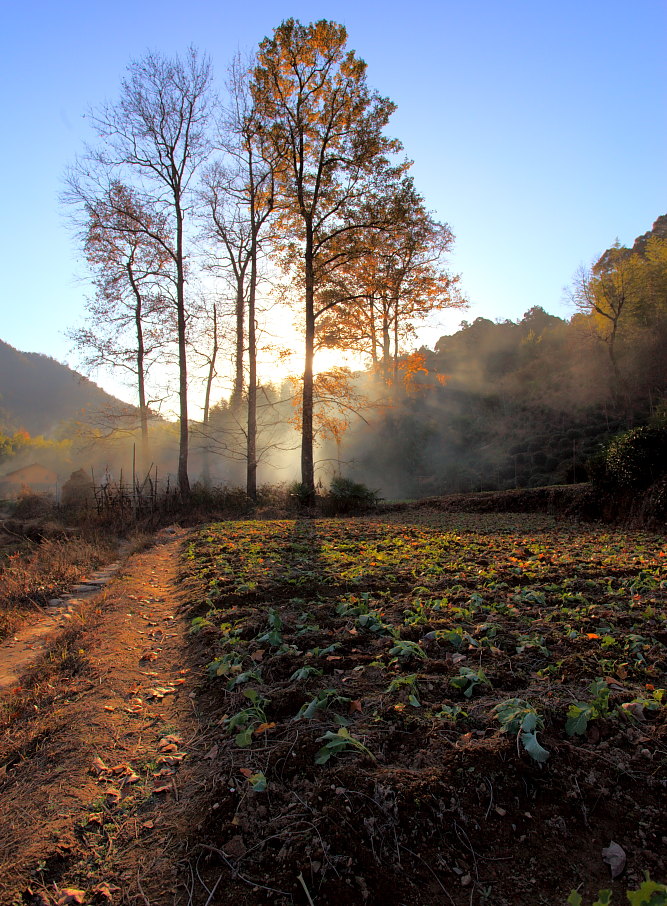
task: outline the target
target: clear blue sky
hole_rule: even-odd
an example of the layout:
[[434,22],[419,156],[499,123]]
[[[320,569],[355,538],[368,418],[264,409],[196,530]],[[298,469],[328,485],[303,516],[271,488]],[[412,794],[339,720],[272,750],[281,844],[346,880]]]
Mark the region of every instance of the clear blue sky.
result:
[[667,209],[667,3],[662,0],[564,0],[553,4],[526,0],[411,0],[352,0],[293,2],[210,0],[116,0],[112,3],[86,0],[9,3],[3,12],[0,78],[4,136],[0,144],[3,189],[0,247],[2,273],[0,338],[22,350],[42,352],[73,363],[64,330],[80,321],[87,289],[75,276],[82,270],[58,200],[64,173],[88,136],[84,112],[105,99],[115,99],[126,64],[150,48],[169,54],[183,51],[191,42],[211,55],[220,82],[235,51],[249,51],[282,20],[292,15],[304,22],[326,17],[346,24],[350,45],[368,64],[368,83],[399,105],[389,131],[404,142],[418,187],[437,216],[449,223],[457,238],[452,263],[472,304],[469,312],[446,317],[424,339],[432,344],[441,333],[453,331],[462,317],[519,318],[532,304],[568,316],[562,293],[579,264],[588,264],[617,238],[627,245]]

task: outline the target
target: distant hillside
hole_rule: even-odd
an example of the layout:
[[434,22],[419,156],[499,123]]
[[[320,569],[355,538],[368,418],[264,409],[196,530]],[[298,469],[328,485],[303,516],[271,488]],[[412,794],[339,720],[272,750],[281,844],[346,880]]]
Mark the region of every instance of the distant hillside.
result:
[[0,428],[6,431],[23,428],[33,436],[42,434],[48,437],[63,423],[73,420],[91,423],[95,423],[101,413],[117,412],[132,413],[135,409],[107,393],[87,378],[53,359],[42,354],[21,352],[0,340]]

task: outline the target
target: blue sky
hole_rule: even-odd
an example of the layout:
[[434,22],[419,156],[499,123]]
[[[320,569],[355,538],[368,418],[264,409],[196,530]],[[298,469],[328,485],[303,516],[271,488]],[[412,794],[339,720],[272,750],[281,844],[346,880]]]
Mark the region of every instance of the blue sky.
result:
[[562,291],[580,264],[588,264],[617,238],[627,245],[667,209],[667,4],[662,0],[580,0],[546,4],[529,0],[414,0],[408,4],[387,0],[280,3],[258,0],[248,3],[169,0],[25,2],[10,1],[3,12],[0,87],[4,125],[0,154],[3,189],[0,247],[2,274],[0,338],[22,350],[41,352],[75,364],[64,330],[80,322],[87,290],[76,249],[59,200],[64,172],[89,136],[84,114],[89,107],[116,96],[126,64],[150,48],[172,55],[192,43],[211,55],[220,82],[235,51],[250,51],[285,18],[338,20],[347,26],[350,46],[368,63],[368,83],[398,104],[389,132],[403,141],[418,187],[439,219],[448,221],[457,238],[451,262],[472,305],[468,312],[442,316],[421,338],[432,345],[441,333],[454,331],[462,317],[519,318],[532,304],[569,317]]

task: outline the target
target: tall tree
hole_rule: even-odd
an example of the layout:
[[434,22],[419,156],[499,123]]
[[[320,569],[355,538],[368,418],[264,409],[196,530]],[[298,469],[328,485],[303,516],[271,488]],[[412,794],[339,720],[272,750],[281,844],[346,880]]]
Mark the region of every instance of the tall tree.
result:
[[346,28],[325,20],[305,26],[290,18],[260,43],[251,88],[262,135],[275,154],[278,227],[283,232],[282,247],[284,260],[298,278],[303,299],[304,342],[304,364],[302,398],[301,476],[307,497],[315,497],[313,442],[313,365],[317,319],[338,302],[331,298],[316,306],[317,291],[346,257],[341,239],[346,238],[348,247],[370,226],[363,200],[386,178],[390,167],[386,156],[401,149],[399,144],[382,134],[395,104],[369,90],[366,81],[366,64],[346,48]]
[[[163,249],[172,259],[175,275],[176,339],[178,348],[180,437],[179,442],[178,483],[181,496],[188,497],[190,488],[188,474],[188,387],[187,342],[188,302],[186,295],[186,227],[192,211],[191,203],[194,176],[210,154],[209,124],[211,113],[211,68],[208,58],[200,56],[196,49],[190,47],[184,59],[151,53],[129,65],[127,75],[122,81],[120,99],[115,103],[108,103],[92,113],[91,120],[102,142],[100,149],[88,151],[87,161],[90,168],[77,183],[81,186],[101,173],[124,173],[139,192],[159,210],[169,234]],[[159,242],[149,222],[141,225],[146,234]]]
[[172,257],[166,250],[168,245],[164,219],[159,213],[149,210],[129,187],[114,180],[101,196],[87,202],[85,209],[86,220],[81,235],[85,255],[94,275],[95,295],[88,303],[89,326],[70,332],[70,336],[81,350],[85,351],[87,364],[91,367],[105,366],[129,371],[133,377],[138,399],[141,442],[140,462],[144,469],[150,465],[148,429],[150,402],[147,393],[148,373],[168,339],[169,307],[167,286],[173,280]]
[[229,405],[235,410],[240,408],[246,383],[245,364],[247,354],[247,372],[246,491],[253,500],[257,496],[257,296],[262,237],[274,208],[274,178],[273,153],[270,145],[262,138],[249,89],[247,69],[238,56],[229,69],[229,105],[222,123],[219,138],[227,162],[217,162],[206,172],[204,196],[208,204],[210,219],[209,234],[218,241],[223,265],[231,275],[235,298],[235,332],[234,381]]

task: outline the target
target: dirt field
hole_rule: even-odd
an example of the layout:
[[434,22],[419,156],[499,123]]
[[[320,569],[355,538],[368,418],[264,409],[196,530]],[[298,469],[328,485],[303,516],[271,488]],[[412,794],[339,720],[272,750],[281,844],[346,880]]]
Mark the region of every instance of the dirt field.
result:
[[0,904],[102,903],[198,906],[213,904],[457,904],[564,904],[575,887],[589,904],[602,886],[613,890],[616,904],[643,881],[645,870],[658,882],[666,879],[667,723],[663,691],[667,662],[665,537],[561,522],[542,515],[412,512],[365,519],[220,523],[173,537],[130,559],[102,595],[87,603],[49,656],[3,702],[0,747]]

